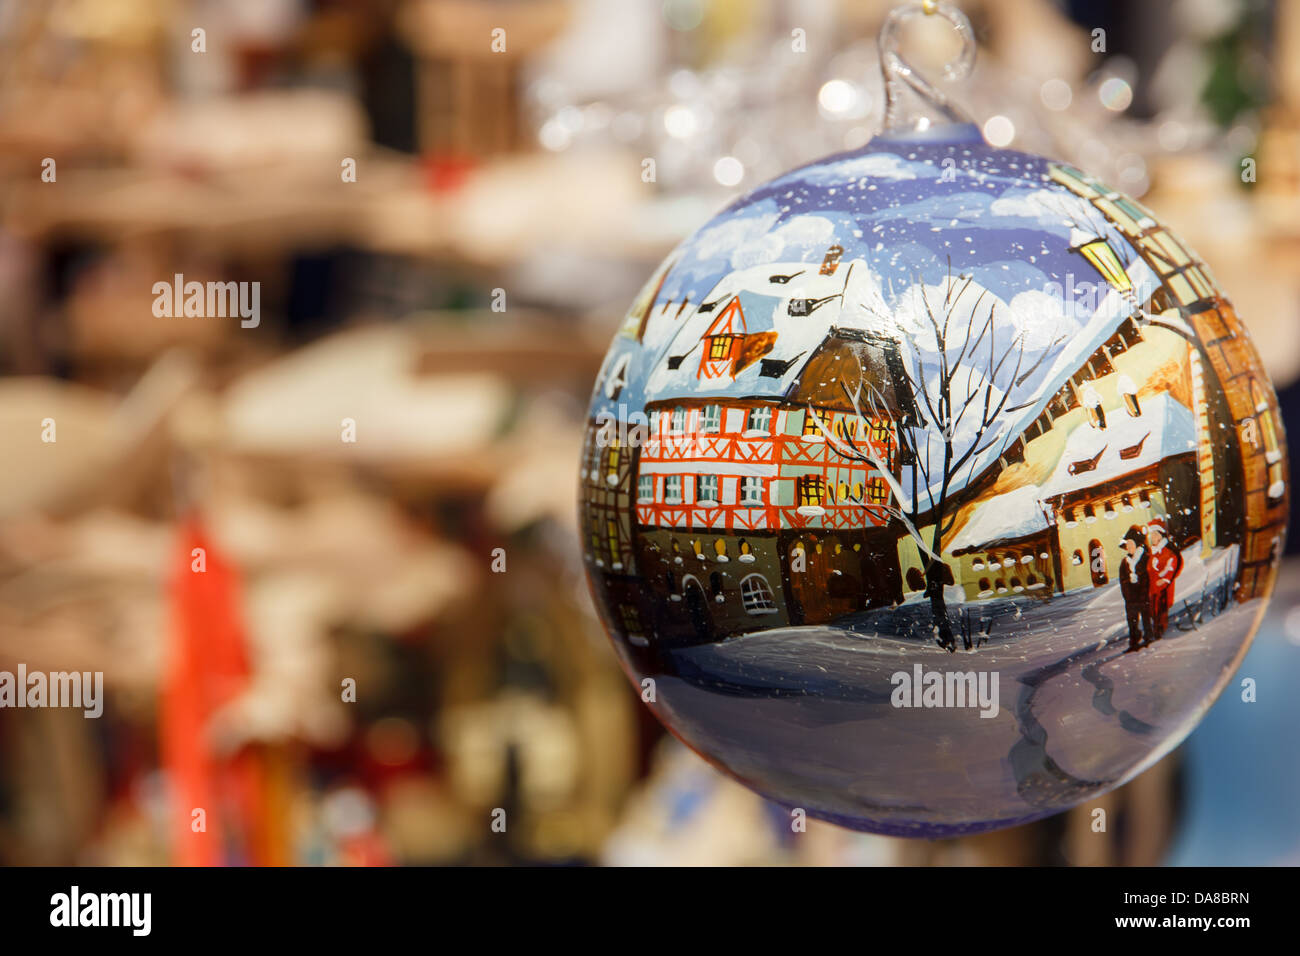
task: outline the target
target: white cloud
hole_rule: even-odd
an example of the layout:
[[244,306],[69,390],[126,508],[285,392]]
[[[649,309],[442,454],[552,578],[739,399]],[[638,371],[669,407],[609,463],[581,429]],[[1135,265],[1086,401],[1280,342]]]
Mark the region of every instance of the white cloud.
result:
[[1067,229],[1071,223],[1090,222],[1096,214],[1092,207],[1078,196],[1064,189],[1039,189],[1024,191],[1010,190],[990,204],[989,211],[992,216],[1027,219],[1058,232]]
[[897,155],[889,153],[870,153],[796,171],[776,181],[782,183],[789,181],[804,181],[822,185],[832,185],[866,179],[909,180],[921,178],[936,178],[940,171],[932,163],[908,161]]
[[692,243],[689,255],[699,261],[705,261],[717,258],[729,258],[736,249],[752,242],[761,240],[762,236],[770,231],[778,216],[778,212],[772,211],[753,216],[738,216],[708,227],[701,231]]
[[1040,351],[1056,344],[1061,335],[1068,335],[1077,330],[1081,324],[1075,314],[1072,302],[1069,316],[1065,310],[1065,303],[1061,297],[1038,290],[1028,290],[1015,295],[1006,306],[1012,323],[1024,336],[1026,350],[1030,352]]
[[800,261],[805,254],[813,251],[822,252],[834,241],[836,228],[832,221],[822,216],[804,215],[794,217],[777,228],[737,245],[732,251],[730,262],[733,268],[740,269],[764,263],[780,261]]

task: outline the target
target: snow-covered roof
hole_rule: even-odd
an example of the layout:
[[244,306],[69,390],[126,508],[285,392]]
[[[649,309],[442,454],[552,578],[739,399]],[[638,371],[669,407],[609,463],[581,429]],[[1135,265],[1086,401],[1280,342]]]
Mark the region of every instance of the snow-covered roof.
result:
[[[951,480],[948,493],[957,492],[979,477],[1000,458],[1007,448],[1037,419],[1059,390],[1115,332],[1124,320],[1132,314],[1131,302],[1111,288],[1086,324],[1064,346],[1036,393],[1036,397],[1017,411],[1004,414],[999,439]],[[1159,286],[1159,279],[1144,261],[1138,257],[1127,270],[1138,301],[1146,301]],[[934,491],[936,496],[943,475],[935,474]],[[925,490],[917,490],[924,507],[928,501]],[[901,502],[906,509],[911,502]]]
[[[781,397],[797,382],[803,367],[833,327],[886,330],[887,314],[881,293],[861,258],[840,263],[832,275],[821,275],[819,262],[779,262],[756,265],[728,274],[704,297],[672,339],[651,372],[646,389],[646,401],[689,396]],[[734,297],[739,297],[747,332],[776,332],[771,351],[745,368],[736,375],[711,378],[698,376],[702,338]],[[813,303],[810,311],[790,310],[794,299]]]
[[1037,486],[1030,485],[1015,489],[982,502],[975,507],[969,519],[949,545],[952,552],[1016,539],[1044,530],[1049,526],[1046,517],[1039,505],[1040,492]]
[[[1087,488],[1147,467],[1168,457],[1195,451],[1197,446],[1194,420],[1191,412],[1169,394],[1160,394],[1140,399],[1141,415],[1133,417],[1123,410],[1112,409],[1107,416],[1107,427],[1102,431],[1085,422],[1076,426],[1068,436],[1061,458],[1052,474],[1040,489],[1040,496],[1045,499]],[[1072,464],[1093,459],[1099,455],[1095,468],[1070,474]],[[1132,458],[1121,458],[1121,452],[1136,447],[1140,442],[1142,447]]]

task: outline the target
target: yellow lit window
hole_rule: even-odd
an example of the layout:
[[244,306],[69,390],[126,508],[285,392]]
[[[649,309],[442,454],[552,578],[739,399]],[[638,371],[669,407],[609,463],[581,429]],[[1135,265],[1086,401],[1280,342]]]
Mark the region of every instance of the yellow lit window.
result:
[[797,479],[797,487],[800,506],[821,506],[824,495],[824,479],[819,476],[804,476]]

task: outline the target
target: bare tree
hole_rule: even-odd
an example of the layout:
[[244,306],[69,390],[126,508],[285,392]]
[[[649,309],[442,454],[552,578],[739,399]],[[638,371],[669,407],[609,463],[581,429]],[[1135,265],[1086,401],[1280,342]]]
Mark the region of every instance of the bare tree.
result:
[[862,506],[880,508],[900,522],[917,545],[924,563],[925,586],[939,645],[954,652],[956,645],[944,595],[945,571],[942,548],[958,517],[952,496],[973,479],[982,454],[1008,438],[1000,420],[1013,396],[1052,351],[1051,347],[1022,375],[1025,356],[1024,334],[1017,329],[1004,343],[999,338],[997,305],[986,302],[987,289],[971,300],[973,276],[952,276],[950,267],[942,302],[932,303],[919,276],[913,288],[918,290],[921,333],[907,337],[911,351],[911,368],[903,362],[902,381],[894,381],[895,402],[888,402],[880,384],[863,374],[856,383],[840,383],[859,420],[892,422],[899,447],[895,461],[906,464],[910,488],[904,486],[901,466],[897,469],[868,442],[860,442],[854,428],[835,435],[819,421],[833,447],[844,457],[871,464],[890,486],[889,502]]

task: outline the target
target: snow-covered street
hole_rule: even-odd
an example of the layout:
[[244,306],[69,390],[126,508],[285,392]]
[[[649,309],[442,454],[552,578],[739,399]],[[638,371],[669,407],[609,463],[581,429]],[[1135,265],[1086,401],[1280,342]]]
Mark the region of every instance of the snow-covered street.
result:
[[[1206,567],[1189,561],[1166,636],[1154,645],[1126,655],[1127,633],[1118,586],[1082,590],[1045,602],[1028,599],[980,603],[978,611],[993,622],[989,639],[971,652],[947,653],[925,637],[926,606],[860,614],[831,626],[779,629],[669,652],[671,674],[659,677],[659,703],[672,723],[691,725],[691,738],[706,755],[729,753],[732,772],[779,803],[837,815],[883,819],[892,833],[942,832],[950,820],[971,819],[1010,822],[1046,815],[1128,778],[1176,745],[1197,721],[1211,694],[1229,680],[1262,602],[1221,604],[1222,592],[1193,586],[1206,581]],[[919,663],[931,671],[985,671],[999,674],[999,713],[982,719],[977,708],[896,709],[891,703],[891,675]],[[898,621],[914,621],[913,637],[896,637]]]

